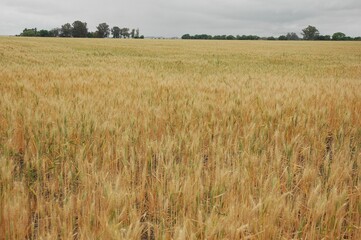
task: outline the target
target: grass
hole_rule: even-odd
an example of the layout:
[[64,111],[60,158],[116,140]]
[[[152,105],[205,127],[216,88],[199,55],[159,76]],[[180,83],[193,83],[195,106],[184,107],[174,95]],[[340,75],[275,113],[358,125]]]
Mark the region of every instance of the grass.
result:
[[272,239],[360,239],[361,233],[361,44],[356,42],[202,41],[130,40],[7,38],[2,37],[0,44],[0,239]]

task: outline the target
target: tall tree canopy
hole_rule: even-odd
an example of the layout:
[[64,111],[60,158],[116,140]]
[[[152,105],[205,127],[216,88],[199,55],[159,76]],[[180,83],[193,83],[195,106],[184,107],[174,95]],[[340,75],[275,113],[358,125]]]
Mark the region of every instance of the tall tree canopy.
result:
[[299,40],[299,38],[297,34],[293,32],[289,33],[288,32],[286,36],[287,40]]
[[60,35],[62,37],[71,37],[72,33],[72,27],[70,23],[65,23],[67,24],[62,25],[60,31],[61,32]]
[[120,38],[121,29],[117,26],[114,26],[111,30],[111,32],[113,36],[113,38]]
[[88,30],[87,28],[87,24],[86,22],[76,21],[72,24],[72,36],[78,38],[83,38],[87,37]]
[[122,28],[120,34],[122,36],[125,38],[129,38],[130,37],[129,28]]
[[108,24],[104,23],[100,23],[97,27],[97,36],[100,38],[104,38],[108,37],[110,33],[110,29]]
[[309,24],[309,26],[302,30],[303,39],[308,40],[314,40],[318,38],[319,34],[319,32],[317,28],[313,26],[310,26]]
[[337,32],[332,35],[332,40],[337,40],[335,41],[343,40],[347,37],[346,36],[344,33],[340,32]]

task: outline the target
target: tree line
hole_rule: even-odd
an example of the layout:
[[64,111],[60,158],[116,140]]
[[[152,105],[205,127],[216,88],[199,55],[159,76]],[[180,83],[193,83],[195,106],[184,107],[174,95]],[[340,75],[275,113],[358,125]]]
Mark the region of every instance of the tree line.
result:
[[301,31],[302,38],[297,35],[296,33],[292,32],[285,34],[287,35],[282,35],[278,37],[260,37],[256,35],[239,35],[235,36],[231,35],[216,35],[214,36],[206,34],[195,34],[197,35],[184,34],[181,39],[193,39],[216,40],[261,40],[259,39],[266,40],[302,40],[300,39],[307,40],[318,40],[325,41],[329,40],[340,41],[361,41],[361,37],[357,37],[353,38],[341,32],[337,32],[332,35],[321,35],[319,31],[316,27],[310,25]]
[[87,23],[78,20],[71,23],[73,24],[67,23],[58,28],[54,28],[50,30],[40,29],[42,30],[37,30],[37,28],[30,28],[32,29],[25,28],[19,36],[30,37],[63,37],[86,38],[107,38],[111,34],[113,38],[127,38],[142,39],[145,37],[142,35],[140,35],[139,29],[132,29],[125,27],[121,28],[117,26],[111,27],[106,23],[101,23],[95,28],[98,29],[94,32],[88,31]]

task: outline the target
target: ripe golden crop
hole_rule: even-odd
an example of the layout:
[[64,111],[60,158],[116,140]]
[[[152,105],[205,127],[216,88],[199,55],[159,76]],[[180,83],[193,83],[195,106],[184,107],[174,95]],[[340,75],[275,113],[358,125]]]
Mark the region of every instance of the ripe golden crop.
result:
[[257,41],[209,41],[11,38],[2,37],[0,44],[0,239],[223,239],[361,239],[361,44],[357,42]]

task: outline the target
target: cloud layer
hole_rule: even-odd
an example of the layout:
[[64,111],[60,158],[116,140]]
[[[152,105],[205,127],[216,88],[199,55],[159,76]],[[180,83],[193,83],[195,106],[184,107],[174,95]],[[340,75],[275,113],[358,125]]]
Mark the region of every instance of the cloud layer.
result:
[[89,0],[1,0],[0,5],[0,35],[12,35],[20,33],[22,29],[34,27],[48,29],[59,26],[67,22],[71,23],[75,20],[81,20],[87,22],[90,30],[94,31],[98,23],[105,22],[112,26],[127,26],[133,28],[140,28],[142,34],[149,36],[163,36],[167,37],[180,36],[185,33],[195,34],[199,33],[216,34],[256,34],[262,36],[276,36],[290,32],[299,32],[308,25],[314,25],[320,30],[321,34],[331,34],[338,31],[342,31],[348,35],[355,36],[361,36],[361,0],[296,0],[292,1],[286,0],[154,0],[105,0],[101,1]]

